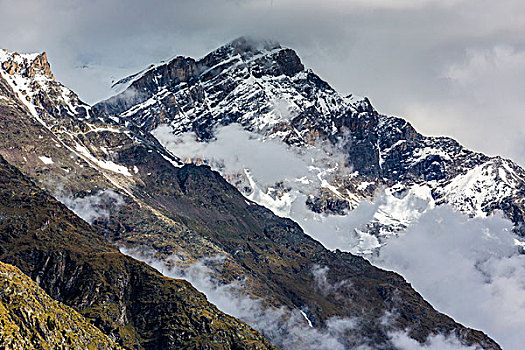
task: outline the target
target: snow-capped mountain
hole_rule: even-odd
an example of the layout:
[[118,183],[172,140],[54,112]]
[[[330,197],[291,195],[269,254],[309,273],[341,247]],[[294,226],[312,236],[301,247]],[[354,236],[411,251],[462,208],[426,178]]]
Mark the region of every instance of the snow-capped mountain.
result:
[[[398,274],[377,268],[361,257],[339,251],[330,251],[304,233],[300,226],[249,200],[209,167],[184,164],[158,141],[174,105],[143,120],[124,117],[109,107],[92,108],[79,100],[76,94],[54,80],[44,55],[20,55],[3,51],[0,62],[0,155],[12,165],[2,165],[12,173],[19,170],[83,218],[85,223],[59,205],[62,211],[90,233],[63,239],[76,259],[100,251],[94,243],[84,250],[84,242],[105,239],[157,266],[160,271],[190,271],[202,265],[213,291],[229,291],[212,302],[251,325],[284,349],[343,349],[351,347],[395,348],[400,334],[420,343],[443,339],[487,349],[499,349],[498,344],[481,332],[465,327],[435,310]],[[331,193],[319,201],[312,197],[309,206],[315,210],[341,213],[350,205],[342,186],[358,186],[356,193],[362,197],[372,194],[372,177],[336,154],[340,142],[325,135],[340,136],[332,127],[324,129],[313,117],[282,124],[282,135],[272,126],[260,127],[261,134],[241,129],[215,129],[214,125],[227,124],[222,114],[219,119],[202,120],[197,145],[226,131],[246,135],[246,152],[262,144],[251,135],[267,136],[259,155],[268,156],[268,145],[280,155],[290,155],[276,173],[268,173],[265,163],[260,177],[256,165],[231,175],[229,179],[251,195],[262,194],[257,200],[282,201],[284,207],[299,202],[292,197],[319,187]],[[160,306],[143,318],[144,306],[127,307],[127,302],[134,302],[129,288],[139,285],[145,299],[157,300],[156,294],[149,295],[150,287],[172,301],[179,293],[194,298],[179,288],[163,287],[156,279],[143,278],[121,261],[134,261],[123,257],[111,246],[112,252],[101,251],[100,266],[65,269],[62,236],[46,235],[57,248],[57,263],[50,268],[39,237],[56,217],[48,211],[49,217],[43,217],[24,233],[34,246],[17,261],[25,267],[24,259],[32,259],[31,276],[43,286],[70,285],[69,275],[84,270],[97,275],[85,281],[95,293],[71,305],[81,309],[111,332],[119,343],[128,347],[158,348],[162,341],[172,344],[164,348],[180,348],[174,340],[198,340],[199,332],[188,326],[175,326],[176,322],[152,331],[159,318],[179,319],[180,313]],[[352,107],[350,114],[362,115],[356,123],[342,118],[340,128],[356,128],[363,123],[360,136],[353,142],[366,149],[369,103],[345,98],[332,102],[329,96],[337,94],[312,73],[301,76],[302,67],[293,52],[269,44],[258,50],[242,39],[214,53],[206,59],[210,67],[219,64],[234,52],[254,58],[260,70],[252,79],[303,79],[305,97],[321,88],[320,99],[330,106]],[[194,79],[208,73],[190,59],[179,58],[166,65],[159,65],[124,82],[131,85],[119,98],[128,111],[134,105],[156,104],[144,96],[162,84],[194,84]],[[96,297],[99,279],[106,286],[120,288],[110,304]],[[127,277],[112,276],[109,261],[114,261]],[[291,168],[288,182],[275,181],[287,168]],[[28,188],[28,202],[42,195],[33,188]],[[276,184],[258,192],[252,189],[268,181]],[[290,162],[303,162],[301,178]],[[275,65],[265,63],[261,49],[270,54]],[[201,89],[197,97],[206,105],[208,91]],[[206,324],[197,321],[196,326],[206,328],[206,334],[217,332]],[[30,221],[32,206],[27,206],[24,219]],[[308,140],[306,129],[308,121],[314,131]],[[182,133],[185,148],[190,144],[187,133]],[[14,191],[5,188],[5,202]],[[18,254],[19,250],[8,246],[7,253]],[[245,345],[263,349],[248,339]],[[171,273],[171,277],[184,277],[188,275]],[[200,321],[203,314],[193,308]],[[141,83],[141,92],[132,90]],[[213,321],[213,326],[222,327],[222,323]],[[367,187],[361,179],[371,180]],[[69,226],[58,227],[65,233]],[[217,94],[222,94],[217,81]],[[334,200],[332,194],[342,194]],[[17,247],[18,241],[8,241]]]
[[[444,137],[427,137],[420,134],[406,121],[400,118],[382,115],[375,110],[368,99],[341,95],[312,71],[305,68],[295,51],[270,42],[257,42],[241,37],[200,59],[180,57],[152,67],[116,83],[115,88],[123,92],[93,107],[121,120],[131,122],[153,135],[168,149],[181,157],[206,162],[216,169],[249,198],[273,209],[275,213],[293,218],[302,224],[307,220],[325,220],[326,216],[312,213],[348,216],[365,198],[382,197],[363,230],[346,234],[361,235],[359,242],[348,250],[364,253],[380,245],[384,237],[405,227],[428,208],[447,203],[470,216],[486,216],[500,209],[516,224],[516,231],[523,234],[525,211],[525,171],[510,160],[488,156],[468,150],[452,139]],[[295,174],[279,177],[268,177],[253,170],[255,154],[265,152],[294,159],[304,168]],[[234,133],[237,138],[245,136],[247,142],[232,150],[227,141]],[[228,161],[224,146],[237,158],[235,162]],[[279,166],[285,170],[287,165],[273,164],[270,156],[267,167]],[[304,204],[311,213],[306,215]],[[276,142],[282,146],[276,151]],[[340,224],[334,230],[341,230]]]

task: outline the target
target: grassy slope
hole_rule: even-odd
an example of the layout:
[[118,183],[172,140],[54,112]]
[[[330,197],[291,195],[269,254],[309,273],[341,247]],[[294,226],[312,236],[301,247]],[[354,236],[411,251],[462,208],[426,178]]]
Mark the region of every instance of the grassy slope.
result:
[[177,348],[194,349],[264,349],[274,348],[259,333],[237,320],[220,312],[217,308],[207,302],[205,297],[185,281],[166,278],[155,270],[120,253],[89,226],[61,204],[38,188],[15,168],[0,159],[0,260],[15,265],[37,282],[52,297],[75,309],[91,321],[96,326],[128,348],[163,349]]

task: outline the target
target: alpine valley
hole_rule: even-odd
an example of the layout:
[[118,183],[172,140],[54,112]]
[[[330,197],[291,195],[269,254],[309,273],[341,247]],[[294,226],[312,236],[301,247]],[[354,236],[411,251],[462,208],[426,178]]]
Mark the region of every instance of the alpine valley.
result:
[[422,136],[404,119],[379,114],[366,97],[342,96],[303,64],[295,52],[276,43],[240,38],[199,59],[180,57],[152,66],[115,84],[116,95],[93,106],[83,103],[75,93],[55,80],[45,54],[22,54],[0,51],[0,280],[0,348],[199,349],[403,349],[412,346],[443,348],[501,349],[500,345],[481,331],[468,328],[435,309],[400,275],[369,263],[380,250],[432,208],[446,205],[471,217],[488,217],[499,211],[512,222],[517,250],[525,230],[525,171],[512,161],[469,151],[450,138]]

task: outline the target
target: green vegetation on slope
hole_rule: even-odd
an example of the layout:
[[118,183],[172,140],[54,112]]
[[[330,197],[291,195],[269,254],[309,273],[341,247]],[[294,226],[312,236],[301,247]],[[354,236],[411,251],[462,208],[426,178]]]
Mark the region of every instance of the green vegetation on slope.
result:
[[272,345],[259,333],[236,319],[222,313],[186,281],[167,278],[145,264],[125,256],[108,243],[87,224],[50,196],[40,190],[17,170],[0,157],[0,261],[15,265],[34,280],[53,298],[75,309],[101,330],[128,349],[274,349]]
[[35,282],[25,275],[17,268],[11,265],[0,263],[0,349],[40,349],[44,350],[59,349],[99,350],[114,349],[121,348],[73,309],[54,300],[45,293]]

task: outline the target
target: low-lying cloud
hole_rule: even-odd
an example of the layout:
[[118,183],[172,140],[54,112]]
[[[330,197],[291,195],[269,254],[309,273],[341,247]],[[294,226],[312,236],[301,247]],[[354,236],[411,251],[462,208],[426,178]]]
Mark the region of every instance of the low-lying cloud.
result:
[[74,197],[70,195],[66,195],[63,193],[58,193],[55,197],[77,215],[91,225],[96,219],[107,219],[113,210],[117,210],[124,202],[123,197],[113,190],[109,189],[107,190],[101,191],[95,194],[83,197]]
[[242,172],[246,169],[250,169],[254,176],[265,184],[271,184],[286,179],[300,178],[308,175],[307,167],[311,165],[279,140],[262,140],[254,134],[244,130],[238,123],[219,128],[216,132],[216,139],[211,142],[204,142],[196,141],[195,134],[190,132],[180,135],[173,135],[171,126],[163,125],[154,130],[152,134],[167,148],[182,159],[189,158],[200,158],[210,160],[216,160],[216,166],[220,167],[222,162],[222,167],[230,172]]
[[438,335],[430,337],[425,344],[421,344],[407,336],[407,334],[405,333],[400,332],[391,334],[391,338],[393,343],[398,349],[407,350],[473,350],[477,350],[475,346],[468,347],[460,343],[456,338],[452,337],[446,337],[442,335]]
[[392,239],[379,251],[379,255],[371,259],[374,264],[400,273],[435,307],[464,325],[484,331],[506,349],[520,349],[523,343],[522,333],[525,326],[525,256],[519,252],[512,229],[512,223],[498,215],[491,216],[487,218],[468,218],[446,206],[440,206],[425,213],[400,236]]
[[[302,309],[290,310],[284,307],[279,309],[271,308],[264,308],[261,300],[253,299],[243,294],[243,285],[242,281],[224,285],[220,285],[213,279],[211,269],[207,266],[220,264],[221,257],[206,259],[196,262],[186,267],[177,264],[177,257],[169,258],[163,261],[154,257],[154,253],[148,250],[138,249],[121,248],[122,252],[144,262],[162,272],[165,276],[187,280],[196,288],[205,294],[209,301],[218,307],[221,311],[240,319],[258,330],[280,348],[286,350],[298,349],[344,350],[345,346],[341,339],[342,334],[355,326],[354,320],[348,319],[334,318],[328,321],[326,329],[322,330],[311,327]],[[168,267],[167,261],[173,266]]]
[[[273,150],[259,139],[246,136],[244,131],[232,126],[225,135],[218,131],[217,141],[201,144],[193,140],[188,149],[183,143],[166,145],[176,154],[181,152],[189,157],[197,155],[225,165],[218,171],[227,174],[245,167],[254,167],[252,187],[257,196],[251,195],[250,199],[269,207],[277,214],[294,219],[309,235],[318,240],[327,248],[364,254],[375,264],[400,273],[436,308],[468,326],[485,331],[505,348],[519,348],[521,329],[525,328],[525,265],[525,256],[519,253],[512,230],[512,223],[498,214],[484,218],[470,218],[446,206],[435,207],[431,197],[427,200],[409,193],[403,198],[396,198],[385,193],[378,193],[373,201],[364,200],[353,210],[342,216],[313,213],[305,204],[308,191],[318,185],[315,171],[303,170],[312,168],[305,159],[283,145],[275,145]],[[368,233],[366,226],[380,214],[384,205],[386,212],[393,210],[406,216],[409,228],[394,235],[377,237]],[[296,178],[303,176],[314,183],[310,183],[303,189],[300,182],[287,181],[291,189],[280,201],[265,197],[266,188],[272,181]],[[294,169],[288,170],[285,177],[280,177],[274,168],[280,167],[278,158],[284,154],[287,163],[294,164]],[[250,163],[253,152],[265,159],[264,167],[272,168],[268,174],[259,162]],[[323,266],[315,270],[318,282],[323,286]],[[175,137],[167,132],[159,139],[165,144]],[[235,138],[242,139],[243,151],[234,148]],[[419,185],[416,192],[420,195],[430,191]]]
[[[348,350],[345,340],[352,336],[350,331],[355,330],[359,327],[359,319],[334,317],[327,320],[325,328],[321,329],[313,328],[307,318],[305,311],[301,309],[291,310],[283,307],[279,309],[265,308],[260,300],[250,298],[243,293],[243,284],[241,280],[227,285],[220,285],[213,277],[209,266],[220,264],[223,258],[219,257],[204,259],[188,266],[180,264],[176,256],[162,260],[155,258],[155,254],[151,250],[140,248],[128,248],[120,247],[123,253],[145,262],[168,277],[185,279],[200,291],[204,293],[210,302],[214,304],[222,311],[240,319],[261,332],[275,345],[284,350],[302,349],[307,350]],[[412,339],[404,332],[395,332],[391,334],[392,344],[400,349],[412,349],[416,350],[435,349],[447,350],[470,349],[461,345],[457,339],[440,335],[430,336],[425,344],[420,344]],[[330,285],[323,276],[327,269],[319,266],[313,266],[312,273],[316,275],[321,288],[325,288],[331,292],[336,291],[341,285]],[[356,337],[350,341],[362,344],[352,348],[358,350],[373,350],[367,345],[362,343],[366,340]]]

